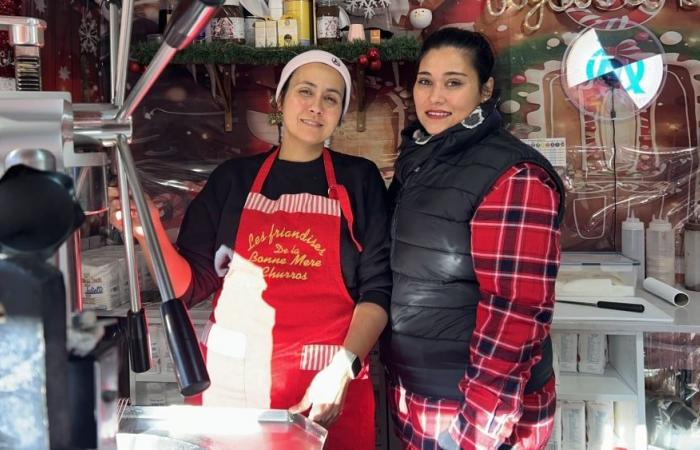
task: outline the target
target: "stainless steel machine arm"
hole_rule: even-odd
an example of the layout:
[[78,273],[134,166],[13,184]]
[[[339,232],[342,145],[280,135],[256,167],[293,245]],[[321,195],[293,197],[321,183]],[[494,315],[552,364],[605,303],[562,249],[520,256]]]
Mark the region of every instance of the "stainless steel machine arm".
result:
[[[186,396],[197,394],[206,389],[210,383],[193,326],[182,302],[176,298],[142,188],[126,136],[118,136],[117,143],[121,194],[125,213],[124,218],[129,215],[128,194],[130,190],[135,202],[153,264],[157,283],[162,298],[161,313],[181,393]],[[113,103],[119,110],[116,116],[117,122],[128,121],[133,113],[177,51],[186,47],[210,20],[224,0],[184,0],[180,2],[167,29],[163,43],[145,72],[131,91],[122,105],[125,89],[127,52],[129,41],[132,1],[123,0],[122,20],[116,62],[118,67],[112,72],[113,88]],[[135,329],[145,330],[145,320],[140,302],[133,299],[138,296],[132,293],[132,312],[135,322]],[[125,221],[125,240],[133,244],[131,229]],[[141,355],[146,351],[141,344]],[[116,17],[114,10],[109,16]],[[129,271],[136,273],[133,266]]]

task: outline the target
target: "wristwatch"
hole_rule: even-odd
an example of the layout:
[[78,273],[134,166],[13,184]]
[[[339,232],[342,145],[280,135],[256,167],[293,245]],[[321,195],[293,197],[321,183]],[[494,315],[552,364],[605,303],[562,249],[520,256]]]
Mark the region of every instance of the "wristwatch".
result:
[[359,357],[353,353],[348,351],[348,352],[352,359],[351,358],[351,363],[352,379],[356,379],[359,375],[361,371],[362,367],[362,363]]

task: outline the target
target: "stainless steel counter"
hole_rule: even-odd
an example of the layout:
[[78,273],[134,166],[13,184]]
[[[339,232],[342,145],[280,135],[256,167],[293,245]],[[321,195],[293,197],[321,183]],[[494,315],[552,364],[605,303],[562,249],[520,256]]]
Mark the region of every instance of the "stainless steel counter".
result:
[[265,410],[219,407],[179,406],[159,406],[157,407],[127,407],[121,419],[117,439],[117,449],[122,450],[153,450],[238,449],[275,450],[321,450],[328,434],[325,429],[301,415],[290,414],[285,410]]

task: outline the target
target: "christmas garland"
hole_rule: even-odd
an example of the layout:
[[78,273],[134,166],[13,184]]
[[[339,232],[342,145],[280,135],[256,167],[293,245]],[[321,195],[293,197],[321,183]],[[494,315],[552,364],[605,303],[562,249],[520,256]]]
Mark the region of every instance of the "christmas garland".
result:
[[[378,47],[382,61],[416,61],[422,41],[413,36],[403,36],[386,40],[377,46],[361,41],[335,43],[321,47],[301,47],[259,48],[222,41],[202,42],[195,42],[186,49],[176,54],[173,63],[180,64],[234,64],[277,65],[285,63],[298,54],[312,48],[321,48],[330,52],[348,62],[355,62],[360,55],[365,55],[370,47]],[[149,63],[157,51],[159,44],[155,42],[142,42],[134,45],[131,50],[131,59],[142,64]]]

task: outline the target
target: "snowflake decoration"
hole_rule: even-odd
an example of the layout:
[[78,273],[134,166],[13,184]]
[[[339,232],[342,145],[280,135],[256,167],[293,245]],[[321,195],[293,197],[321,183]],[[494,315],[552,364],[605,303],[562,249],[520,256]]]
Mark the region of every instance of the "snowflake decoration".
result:
[[97,53],[98,34],[97,29],[97,21],[92,16],[91,12],[89,11],[83,15],[79,29],[79,35],[81,52],[96,55]]
[[44,14],[46,13],[46,8],[47,8],[45,0],[34,0],[34,4],[35,8],[39,13]]
[[59,68],[58,75],[59,79],[63,81],[68,81],[70,78],[70,71],[66,66],[62,66]]
[[382,8],[387,8],[391,5],[391,0],[346,0],[346,4],[348,9],[352,11],[356,11],[363,12],[366,19],[370,19],[376,14],[374,10]]

